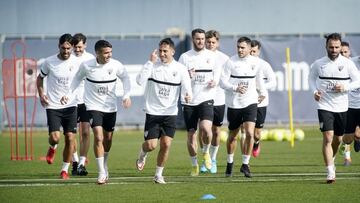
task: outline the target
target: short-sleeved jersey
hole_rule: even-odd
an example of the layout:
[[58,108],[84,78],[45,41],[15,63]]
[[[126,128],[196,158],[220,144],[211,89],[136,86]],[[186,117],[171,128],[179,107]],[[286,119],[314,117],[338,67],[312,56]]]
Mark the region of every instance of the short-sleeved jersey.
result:
[[[83,104],[84,102],[84,82],[86,81],[82,81],[79,86],[77,92],[77,97],[76,95],[77,103],[79,104]],[[81,63],[95,58],[92,54],[85,51],[84,51],[82,55],[76,58],[78,58],[78,59]]]
[[71,84],[75,75],[79,68],[80,62],[76,57],[72,55],[66,60],[62,60],[58,58],[57,53],[45,59],[40,69],[40,76],[43,78],[47,77],[46,82],[46,94],[49,101],[49,105],[45,107],[48,109],[61,109],[70,107],[78,105],[75,98],[70,99],[67,104],[63,105],[60,103],[61,97],[65,95],[69,92]]
[[[349,108],[351,108],[360,109],[360,88],[356,88],[356,89],[350,91],[349,94]],[[351,59],[355,64],[359,72],[360,70],[360,56],[356,56],[358,57],[354,57]]]
[[[332,112],[343,112],[347,111],[348,107],[348,91],[359,87],[360,81],[360,75],[354,63],[349,59],[341,55],[333,61],[326,56],[321,58],[317,60],[311,65],[311,69],[309,75],[309,83],[310,87],[313,92],[319,91],[321,94],[321,99],[317,102],[318,106],[318,109],[320,109]],[[343,84],[346,91],[342,92],[335,92],[335,84]]]
[[178,62],[174,60],[168,64],[164,64],[159,61],[154,64],[149,61],[144,65],[142,69],[137,76],[137,83],[141,85],[146,83],[146,86],[144,94],[145,100],[145,113],[152,115],[178,115],[178,101],[181,90],[181,97],[184,101],[185,94],[187,93],[191,96],[192,95],[190,78],[186,67]]
[[199,51],[199,52],[192,49],[182,54],[179,59],[179,62],[186,66],[188,70],[195,69],[195,76],[191,80],[192,93],[193,97],[191,102],[186,104],[184,100],[180,100],[182,104],[193,106],[197,105],[205,101],[212,100],[215,98],[216,88],[209,88],[208,83],[213,79],[217,85],[218,84],[221,71],[220,67],[216,67],[216,56],[214,52],[206,49]]
[[[225,94],[224,89],[221,88],[219,82],[216,87],[216,91],[214,101],[214,106],[220,106],[225,104]],[[219,67],[220,67],[220,71],[222,71],[224,65],[229,58],[229,56],[228,56],[222,52],[218,50],[215,51],[216,57],[216,66]],[[221,72],[220,73],[221,75]]]
[[266,89],[263,96],[265,96],[264,100],[260,103],[259,102],[258,107],[264,107],[268,106],[269,102],[269,97],[268,90],[275,87],[276,85],[276,78],[274,72],[271,67],[269,63],[264,60],[260,58],[259,57],[260,62],[260,66],[263,76],[264,83],[265,85],[265,89]]
[[[260,95],[264,96],[265,88],[262,73],[260,67],[260,62],[259,58],[250,55],[243,58],[241,58],[237,55],[234,55],[225,63],[223,71],[221,75],[220,82],[221,87],[225,89],[225,96],[226,106],[237,109],[245,108],[251,104],[258,104],[258,90]],[[235,91],[239,85],[243,86],[248,90],[243,94]]]
[[92,59],[82,63],[71,87],[71,90],[74,91],[83,79],[85,80],[84,91],[84,100],[87,110],[94,110],[109,113],[117,111],[117,100],[115,88],[115,84],[118,77],[123,84],[124,93],[123,98],[129,98],[130,92],[130,82],[128,74],[125,68],[122,63],[114,59],[110,59],[109,63],[103,64],[98,64],[96,59]]

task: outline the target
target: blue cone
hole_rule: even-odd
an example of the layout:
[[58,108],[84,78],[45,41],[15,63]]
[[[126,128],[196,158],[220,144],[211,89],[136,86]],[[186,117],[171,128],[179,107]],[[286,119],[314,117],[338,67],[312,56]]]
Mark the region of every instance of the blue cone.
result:
[[201,199],[202,200],[207,200],[216,199],[216,197],[214,195],[210,194],[206,194],[202,196]]

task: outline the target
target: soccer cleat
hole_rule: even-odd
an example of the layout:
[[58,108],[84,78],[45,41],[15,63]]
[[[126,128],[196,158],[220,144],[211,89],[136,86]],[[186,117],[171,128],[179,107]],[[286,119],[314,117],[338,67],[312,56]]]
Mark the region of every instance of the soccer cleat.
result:
[[245,177],[250,178],[252,177],[249,167],[249,165],[247,164],[242,164],[241,169],[240,167],[240,172],[244,174]]
[[350,166],[352,161],[351,162],[351,158],[345,158],[344,161],[344,166]]
[[199,174],[199,167],[197,164],[196,166],[192,166],[192,167],[191,171],[190,176],[198,176]]
[[339,153],[342,155],[346,154],[345,153],[346,147],[344,143],[342,142],[340,145],[339,149]]
[[211,158],[209,153],[204,153],[204,157],[202,158],[204,158],[204,162],[205,166],[209,171],[211,168],[212,163]]
[[163,176],[154,176],[153,181],[155,182],[153,183],[162,184],[166,184],[166,183]]
[[78,169],[77,171],[78,167],[78,162],[72,162],[72,171],[71,172],[72,176],[74,176],[78,175]]
[[354,150],[355,152],[359,152],[360,150],[360,140],[354,139]]
[[56,150],[54,148],[50,147],[49,148],[46,156],[46,160],[48,164],[52,164],[54,162],[55,154]]
[[101,185],[106,183],[108,179],[106,175],[107,174],[99,174],[97,181],[97,184]]
[[328,174],[326,183],[329,184],[331,184],[335,182],[335,174]]
[[200,167],[200,173],[207,173],[208,171],[207,167],[206,169],[204,162]]
[[86,166],[80,165],[79,165],[77,169],[77,175],[82,176],[87,176],[88,173],[85,167]]
[[60,175],[60,179],[65,180],[69,179],[69,176],[67,172],[65,171],[61,171]]
[[216,160],[212,160],[212,166],[210,170],[210,173],[215,174],[217,173],[217,164]]
[[225,177],[231,177],[232,175],[233,163],[227,163],[225,174]]
[[252,153],[253,157],[258,157],[260,153],[260,142],[256,143],[254,143]]
[[137,170],[142,171],[144,168],[145,164],[145,160],[144,158],[143,162],[139,162],[141,161],[138,159],[136,161],[136,166]]

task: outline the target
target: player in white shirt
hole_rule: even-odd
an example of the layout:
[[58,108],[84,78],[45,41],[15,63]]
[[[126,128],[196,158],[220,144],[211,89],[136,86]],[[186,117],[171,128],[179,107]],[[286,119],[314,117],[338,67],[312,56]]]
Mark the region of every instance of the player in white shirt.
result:
[[221,71],[220,67],[216,67],[216,57],[215,52],[205,49],[205,31],[201,29],[194,29],[192,32],[193,49],[190,50],[184,53],[180,56],[179,62],[186,66],[190,74],[192,89],[192,101],[188,103],[182,99],[181,101],[183,108],[184,118],[188,134],[187,137],[187,145],[189,154],[191,158],[192,167],[190,175],[196,177],[199,173],[199,167],[197,157],[197,135],[196,133],[199,122],[199,128],[203,130],[202,136],[204,145],[202,150],[204,162],[207,169],[211,169],[211,158],[209,152],[210,145],[212,138],[212,130],[211,130],[213,118],[213,106],[216,90],[216,86],[218,83]]
[[147,154],[156,148],[159,140],[160,142],[160,149],[157,158],[157,162],[155,175],[153,179],[155,183],[164,184],[166,183],[162,174],[166,161],[168,158],[172,140],[175,134],[176,124],[176,120],[178,112],[178,103],[179,95],[187,102],[191,102],[191,93],[192,95],[190,78],[186,67],[174,60],[175,48],[174,42],[169,38],[165,38],[160,41],[159,46],[159,50],[154,50],[150,56],[150,60],[145,64],[137,76],[137,82],[140,86],[146,84],[144,96],[145,98],[145,107],[146,117],[144,133],[144,138],[136,164],[137,170],[142,171],[145,165]]
[[[86,159],[90,144],[90,130],[89,115],[86,110],[84,102],[84,82],[83,80],[77,90],[77,104],[78,110],[77,108],[78,113],[77,120],[79,124],[80,144],[80,160],[77,153],[77,143],[75,138],[75,147],[72,158],[72,175],[86,176],[88,173],[85,166]],[[87,40],[86,36],[81,33],[76,33],[73,37],[73,52],[75,56],[79,59],[81,63],[96,58],[91,54],[86,51],[86,40]]]
[[[65,139],[65,144],[63,152],[63,162],[60,177],[62,179],[69,179],[68,171],[69,165],[70,165],[76,132],[77,103],[75,99],[70,99],[66,105],[62,105],[60,102],[61,95],[65,94],[69,91],[71,83],[79,67],[79,62],[74,55],[71,55],[72,49],[72,36],[69,34],[64,34],[59,39],[59,53],[45,59],[45,60],[41,67],[39,76],[37,78],[37,88],[42,106],[46,108],[47,118],[49,133],[49,142],[50,146],[46,158],[48,164],[52,164],[54,160],[57,146],[60,140],[60,126],[64,127],[63,128]],[[44,90],[44,86],[43,81],[45,77],[47,77],[46,84],[46,93]]]
[[117,105],[116,88],[115,84],[118,78],[122,81],[123,85],[124,93],[122,101],[122,105],[126,108],[131,107],[130,92],[130,82],[128,74],[124,66],[118,61],[111,58],[112,54],[112,46],[107,40],[98,40],[95,45],[96,58],[82,63],[71,85],[71,91],[60,99],[63,104],[65,104],[73,97],[75,97],[74,92],[81,82],[85,79],[84,92],[84,101],[88,112],[90,116],[90,123],[93,130],[94,138],[94,149],[98,170],[98,174],[97,184],[104,184],[109,180],[108,164],[107,164],[112,142],[112,138],[116,120]]
[[314,94],[314,98],[317,103],[318,115],[319,119],[320,129],[323,135],[323,140],[322,149],[324,160],[327,170],[327,183],[331,183],[335,182],[335,166],[334,162],[335,156],[343,136],[345,130],[346,118],[346,113],[348,109],[348,92],[360,86],[360,75],[354,63],[340,54],[341,48],[341,35],[337,33],[332,33],[326,37],[326,46],[327,56],[321,58],[317,60],[311,65],[311,69],[309,75],[309,85]]
[[227,117],[229,124],[229,136],[227,142],[227,165],[225,173],[226,177],[232,176],[233,162],[234,152],[237,144],[236,137],[240,130],[240,126],[243,124],[246,136],[244,146],[244,152],[242,152],[242,165],[239,171],[249,178],[252,176],[249,168],[249,163],[254,142],[254,134],[257,111],[257,104],[264,99],[265,89],[259,58],[250,55],[251,49],[251,40],[247,37],[240,37],[237,42],[237,54],[232,56],[225,64],[221,75],[220,82],[221,87],[225,90],[225,100],[227,108]]
[[[214,100],[214,115],[212,127],[212,133],[213,135],[210,148],[209,150],[212,163],[210,171],[207,169],[204,163],[201,165],[200,170],[201,173],[205,173],[209,171],[214,174],[217,173],[217,163],[216,159],[218,150],[220,145],[220,129],[223,123],[224,116],[225,110],[225,94],[223,89],[222,89],[219,84],[216,87],[216,94]],[[216,55],[216,66],[222,68],[225,63],[229,58],[226,54],[218,50],[219,46],[219,42],[220,36],[219,32],[215,30],[210,30],[205,33],[206,49],[213,51]],[[202,141],[202,136],[199,136],[200,147],[203,148]],[[202,134],[202,130],[199,128],[199,135]]]

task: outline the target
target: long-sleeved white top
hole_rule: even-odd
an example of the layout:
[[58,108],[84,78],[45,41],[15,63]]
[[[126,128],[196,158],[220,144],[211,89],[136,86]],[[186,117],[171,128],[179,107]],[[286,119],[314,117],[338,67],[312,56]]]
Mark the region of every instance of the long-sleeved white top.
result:
[[[251,104],[257,104],[259,95],[264,96],[266,90],[265,89],[262,72],[260,66],[260,62],[259,58],[250,55],[243,58],[241,58],[236,54],[229,59],[225,64],[220,80],[220,86],[225,90],[225,94],[226,106],[232,108],[238,109],[247,107]],[[236,92],[237,87],[241,85],[246,88],[246,92],[243,94]]]
[[103,64],[98,64],[96,59],[92,59],[82,63],[71,85],[71,91],[73,92],[80,85],[81,81],[85,79],[84,91],[84,100],[87,110],[93,110],[110,113],[117,111],[117,100],[115,88],[115,84],[118,77],[123,84],[124,94],[122,99],[130,98],[130,87],[131,89],[130,80],[128,74],[125,68],[122,63],[114,59],[110,59],[109,63]]
[[[351,108],[360,109],[360,88],[356,88],[356,89],[349,91],[349,108]],[[360,70],[360,56],[356,56],[358,57],[354,57],[351,59],[355,64],[359,72]]]
[[199,104],[205,101],[212,100],[214,99],[216,91],[216,87],[208,87],[208,83],[212,80],[218,85],[221,72],[221,67],[216,67],[216,56],[214,52],[206,49],[202,50],[198,52],[192,49],[182,54],[179,59],[179,62],[186,66],[188,70],[195,69],[195,75],[191,79],[192,94],[193,96],[191,103],[186,103],[182,98],[180,103],[184,104],[194,106]]
[[[347,111],[348,107],[348,92],[357,88],[360,87],[360,75],[354,63],[349,59],[340,55],[333,62],[327,55],[317,60],[311,65],[311,69],[309,75],[309,85],[314,94],[317,91],[321,92],[321,99],[317,102],[318,106],[318,109],[324,110],[332,112],[343,112]],[[343,84],[345,91],[341,92],[335,92],[335,84]]]
[[56,54],[45,59],[40,69],[40,76],[43,78],[47,77],[46,84],[46,94],[50,103],[46,107],[46,109],[61,109],[76,106],[77,102],[75,98],[70,99],[67,104],[63,105],[60,103],[61,97],[67,94],[70,89],[71,82],[73,81],[75,75],[79,68],[80,63],[75,56],[71,55],[67,60],[60,60]]
[[178,104],[179,94],[183,101],[186,93],[190,96],[192,96],[191,83],[189,75],[186,67],[177,61],[173,60],[170,64],[164,64],[159,61],[154,64],[150,61],[147,62],[137,76],[136,80],[139,85],[146,84],[144,95],[145,99],[145,113],[153,115],[178,115]]
[[275,74],[271,67],[269,63],[264,60],[260,58],[259,57],[260,63],[260,67],[263,74],[263,78],[265,86],[265,91],[263,96],[265,96],[264,100],[260,103],[259,102],[258,107],[264,107],[268,106],[269,102],[269,95],[268,90],[272,88],[276,87],[276,79]]
[[[84,87],[85,81],[83,80],[80,84],[78,88],[76,97],[77,101],[77,104],[83,104],[84,102]],[[90,53],[89,53],[84,50],[83,54],[81,56],[77,57],[77,58],[81,63],[95,58],[95,56]]]
[[[214,101],[214,106],[220,106],[225,104],[225,93],[223,88],[221,88],[219,82],[216,87],[216,91]],[[222,52],[218,50],[215,51],[216,57],[216,67],[220,67],[220,76],[222,71],[224,65],[229,58],[229,56],[228,56]]]

